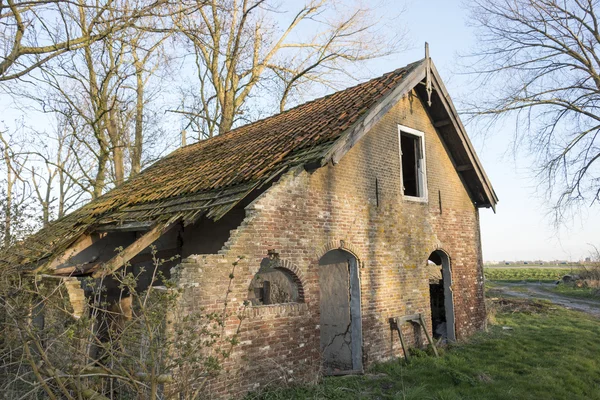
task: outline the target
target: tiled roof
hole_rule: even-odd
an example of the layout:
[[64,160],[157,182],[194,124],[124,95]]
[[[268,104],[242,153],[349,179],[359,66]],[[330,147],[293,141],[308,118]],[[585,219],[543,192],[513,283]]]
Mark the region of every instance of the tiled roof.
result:
[[35,262],[67,247],[83,233],[101,224],[148,221],[160,221],[178,216],[189,223],[204,214],[215,219],[219,218],[252,190],[296,165],[319,162],[338,138],[380,100],[399,84],[408,73],[423,62],[419,61],[366,82],[301,105],[279,114],[235,129],[225,134],[178,149],[145,170],[137,176],[69,215],[54,222],[13,249],[9,258],[3,257],[5,262],[16,263]]

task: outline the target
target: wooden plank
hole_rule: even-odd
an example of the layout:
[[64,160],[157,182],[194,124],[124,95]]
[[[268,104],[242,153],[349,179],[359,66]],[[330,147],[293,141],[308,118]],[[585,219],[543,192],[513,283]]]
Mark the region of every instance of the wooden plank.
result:
[[445,119],[433,123],[434,127],[438,128],[446,126],[451,124],[453,122],[449,119]]
[[474,169],[473,165],[467,164],[465,165],[458,165],[456,168],[457,171],[460,172],[466,171]]
[[38,272],[45,269],[54,270],[60,265],[66,262],[71,258],[91,245],[100,238],[96,235],[86,234],[82,235],[72,244],[65,250],[49,260],[48,262],[44,263],[35,269],[33,272]]
[[404,338],[401,329],[403,324],[410,323],[415,324],[420,326],[424,332],[427,339],[429,343],[432,347],[435,355],[439,357],[437,349],[428,331],[423,318],[423,314],[414,314],[398,317],[394,317],[389,319],[390,324],[392,330],[396,330],[399,336],[405,357],[409,362],[410,358],[409,351],[405,344]]
[[396,320],[399,325],[401,325],[407,322],[418,322],[419,320],[419,314],[413,314],[411,315],[404,316],[400,317],[397,317]]
[[115,224],[108,224],[96,227],[96,232],[123,232],[140,231],[149,230],[152,226],[152,222],[129,222],[131,223]]
[[436,347],[434,342],[433,342],[431,337],[426,327],[422,314],[419,314],[419,321],[421,326],[425,333],[426,337],[428,341],[432,347],[435,355],[437,357],[439,357],[439,355]]
[[76,276],[84,274],[90,270],[99,267],[100,263],[88,263],[84,264],[62,268],[57,269],[52,272],[53,275],[58,276]]
[[163,223],[159,223],[146,233],[126,248],[119,254],[114,257],[107,262],[96,266],[91,270],[85,272],[94,272],[92,276],[95,278],[99,278],[111,274],[133,258],[143,250],[176,225],[179,218],[175,218]]
[[[102,266],[103,262],[91,262],[91,263],[76,265],[57,269],[51,273],[55,276],[78,276],[85,275],[98,269]],[[129,261],[131,265],[138,263],[151,261],[155,258],[160,259],[167,260],[173,257],[180,255],[181,251],[176,249],[168,249],[157,252],[154,257],[154,255],[150,253],[144,254],[138,254]]]
[[[406,345],[401,329],[402,323],[397,319],[399,318],[390,318],[389,320],[392,330],[396,330],[398,334],[401,344],[406,361],[410,361],[410,353],[408,348]],[[402,318],[401,316],[400,319]]]
[[408,361],[410,361],[410,352],[406,344],[402,333],[401,326],[397,326],[396,329],[398,333],[403,351],[406,359]]

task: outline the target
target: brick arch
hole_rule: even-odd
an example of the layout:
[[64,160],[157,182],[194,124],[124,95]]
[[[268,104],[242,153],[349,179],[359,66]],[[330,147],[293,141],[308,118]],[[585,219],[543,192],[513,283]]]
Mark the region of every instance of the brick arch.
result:
[[[427,257],[436,252],[442,253],[445,257],[440,257],[441,261],[443,281],[444,283],[444,303],[446,322],[447,337],[449,341],[456,341],[456,324],[455,299],[452,288],[454,281],[454,272],[452,266],[452,259],[449,253],[438,242],[437,246],[429,253]],[[446,277],[445,273],[449,274]]]
[[318,249],[316,253],[317,260],[318,260],[331,250],[342,250],[346,251],[354,256],[358,261],[360,266],[362,259],[357,248],[351,243],[346,240],[342,239],[332,240],[323,246]]
[[441,252],[447,257],[451,270],[452,268],[452,258],[449,252],[439,243],[434,247],[434,248],[427,252],[425,260],[425,265],[431,254],[437,251]]
[[284,270],[290,274],[294,282],[297,286],[298,290],[298,303],[305,303],[305,289],[306,285],[305,283],[305,279],[299,267],[288,260],[284,259],[279,261],[279,263],[272,268],[277,269]]

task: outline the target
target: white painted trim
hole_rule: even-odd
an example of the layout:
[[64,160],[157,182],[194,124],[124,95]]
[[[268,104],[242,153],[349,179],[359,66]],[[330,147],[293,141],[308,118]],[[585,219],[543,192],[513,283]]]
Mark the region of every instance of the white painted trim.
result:
[[[426,161],[426,149],[424,132],[416,130],[412,128],[398,124],[398,144],[400,167],[400,181],[402,189],[402,196],[404,200],[417,202],[428,203],[428,187]],[[401,134],[403,133],[418,137],[422,156],[421,158],[422,162],[421,168],[419,170],[420,174],[419,179],[419,186],[422,196],[417,197],[404,195],[403,175],[402,166]]]

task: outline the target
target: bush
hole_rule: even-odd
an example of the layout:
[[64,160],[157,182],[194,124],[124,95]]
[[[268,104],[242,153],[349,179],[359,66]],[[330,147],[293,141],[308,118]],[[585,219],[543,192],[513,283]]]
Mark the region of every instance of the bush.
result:
[[[225,328],[226,321],[233,317],[227,303],[227,295],[221,311],[208,313],[201,311],[185,315],[180,311],[179,290],[161,275],[158,268],[164,261],[154,258],[154,271],[141,271],[137,277],[123,268],[119,272],[101,279],[83,279],[83,291],[76,278],[24,275],[18,271],[4,271],[0,279],[0,391],[5,399],[50,398],[72,399],[89,398],[103,400],[108,398],[145,399],[179,398],[196,399],[202,397],[206,380],[220,372],[222,364],[237,342],[237,335],[242,322],[240,317],[236,333],[227,335]],[[149,282],[142,291],[137,284],[150,277]],[[79,311],[73,299],[79,299],[83,305]],[[234,276],[233,271],[230,275],[230,286]]]

